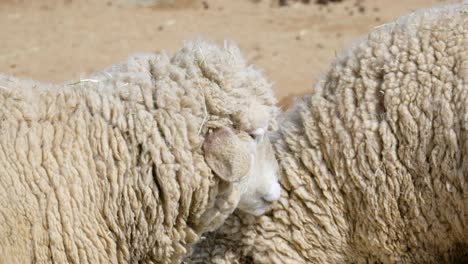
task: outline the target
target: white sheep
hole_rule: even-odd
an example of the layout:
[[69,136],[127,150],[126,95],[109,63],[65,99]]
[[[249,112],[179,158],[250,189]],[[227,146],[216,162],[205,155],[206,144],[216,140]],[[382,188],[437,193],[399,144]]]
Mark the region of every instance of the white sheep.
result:
[[228,219],[220,229],[201,242],[187,262],[198,263],[468,263],[468,46],[468,5],[460,4],[418,11],[374,30],[337,60],[328,72],[317,84],[314,91],[300,100],[286,117],[273,140],[280,167],[282,196],[271,212],[256,219],[238,214]]
[[[133,56],[126,61],[80,81],[62,85],[46,84],[0,75],[0,263],[177,263],[206,230],[215,230],[238,205],[245,211],[255,213],[265,211],[269,203],[278,198],[276,170],[264,170],[265,166],[277,166],[272,152],[262,151],[269,142],[262,135],[276,126],[275,117],[278,113],[270,86],[256,69],[246,64],[236,46],[226,43],[224,48],[202,41],[189,42],[179,51],[170,57],[164,53]],[[270,190],[252,188],[256,183],[254,177],[272,186]],[[268,203],[258,204],[263,199]]]

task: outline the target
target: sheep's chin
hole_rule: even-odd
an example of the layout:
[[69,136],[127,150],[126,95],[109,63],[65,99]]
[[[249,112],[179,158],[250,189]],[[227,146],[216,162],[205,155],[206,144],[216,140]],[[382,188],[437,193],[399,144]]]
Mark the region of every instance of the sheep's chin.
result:
[[251,212],[250,214],[255,215],[253,216],[258,216],[262,215],[268,211],[269,211],[270,207],[266,207],[264,208],[258,208]]
[[239,207],[238,209],[243,212],[251,215],[258,216],[262,215],[269,211],[270,211],[271,207],[272,206],[269,205],[265,206],[261,206],[249,208],[245,208]]

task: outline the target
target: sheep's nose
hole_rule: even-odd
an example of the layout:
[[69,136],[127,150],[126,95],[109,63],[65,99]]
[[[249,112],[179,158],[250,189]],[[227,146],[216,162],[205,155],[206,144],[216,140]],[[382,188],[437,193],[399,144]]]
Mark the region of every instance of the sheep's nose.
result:
[[267,194],[262,197],[265,201],[269,202],[273,202],[278,200],[280,198],[280,194],[281,188],[279,184],[279,183],[276,182],[272,187]]

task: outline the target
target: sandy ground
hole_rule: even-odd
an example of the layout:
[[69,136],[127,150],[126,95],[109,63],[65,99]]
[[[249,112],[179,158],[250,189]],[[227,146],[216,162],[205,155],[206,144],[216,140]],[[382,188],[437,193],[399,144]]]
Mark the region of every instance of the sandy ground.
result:
[[0,0],[0,72],[51,82],[62,82],[71,80],[125,59],[130,53],[165,50],[172,52],[180,48],[184,40],[200,36],[220,42],[226,39],[238,43],[247,59],[265,71],[265,75],[272,81],[283,106],[290,104],[292,97],[310,90],[315,79],[321,75],[336,55],[354,39],[375,27],[418,8],[438,5],[449,1],[423,0],[345,0],[327,5],[309,4],[297,4],[286,7],[278,7],[271,4],[271,0],[173,0],[168,4],[152,4],[147,0]]

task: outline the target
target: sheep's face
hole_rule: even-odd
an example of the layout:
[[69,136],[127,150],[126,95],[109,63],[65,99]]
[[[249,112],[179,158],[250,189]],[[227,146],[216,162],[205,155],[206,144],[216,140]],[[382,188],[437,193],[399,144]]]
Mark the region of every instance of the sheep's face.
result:
[[236,207],[245,212],[256,215],[262,214],[270,207],[271,203],[279,199],[280,189],[278,181],[278,164],[275,158],[273,149],[268,138],[264,134],[264,130],[260,129],[256,130],[249,134],[241,131],[235,134],[231,128],[223,127],[210,132],[206,137],[204,147],[206,161],[215,174],[223,180],[224,189],[223,194],[218,199],[217,206],[220,208],[226,208],[226,213],[230,210],[234,210]]
[[241,196],[238,207],[241,211],[258,216],[269,210],[271,204],[275,201],[279,199],[281,189],[278,180],[278,164],[274,155],[274,151],[268,138],[259,136],[255,141],[255,152],[253,161],[253,165],[246,180],[244,193]]
[[219,197],[218,208],[229,208],[233,210],[237,207],[241,210],[250,214],[259,215],[265,212],[273,202],[279,199],[280,189],[278,181],[278,165],[274,155],[274,151],[269,140],[264,134],[264,129],[259,129],[255,130],[250,133],[241,132],[235,133],[229,128],[224,127],[214,130],[206,136],[204,147],[206,160],[209,165],[215,174],[228,184],[223,195]]

